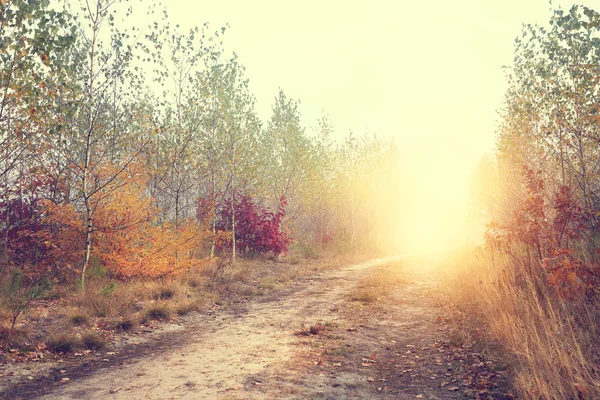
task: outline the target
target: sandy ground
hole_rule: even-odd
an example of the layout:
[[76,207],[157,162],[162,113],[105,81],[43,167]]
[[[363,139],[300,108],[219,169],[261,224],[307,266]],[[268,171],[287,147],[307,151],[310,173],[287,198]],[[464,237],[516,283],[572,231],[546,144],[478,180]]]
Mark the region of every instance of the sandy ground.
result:
[[[196,315],[175,329],[158,335],[146,343],[132,344],[96,363],[66,366],[47,377],[45,381],[32,383],[5,393],[6,398],[72,399],[314,399],[374,398],[414,399],[419,398],[442,399],[472,398],[464,394],[458,378],[464,363],[445,347],[446,326],[435,321],[439,311],[429,299],[436,285],[431,268],[422,261],[402,261],[408,277],[408,283],[400,285],[389,295],[373,304],[363,304],[349,300],[348,294],[359,281],[381,265],[397,260],[384,259],[346,267],[297,282],[270,297],[246,304],[238,310],[217,315]],[[320,321],[328,327],[317,335],[299,336],[298,331]]]

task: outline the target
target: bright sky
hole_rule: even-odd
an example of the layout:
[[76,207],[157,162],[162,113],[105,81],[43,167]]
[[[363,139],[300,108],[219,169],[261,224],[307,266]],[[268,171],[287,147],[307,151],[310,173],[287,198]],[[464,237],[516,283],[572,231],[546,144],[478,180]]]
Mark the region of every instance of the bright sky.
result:
[[[466,216],[467,185],[474,163],[494,146],[494,126],[506,87],[501,65],[511,64],[514,39],[520,32],[522,23],[546,23],[551,15],[549,0],[513,0],[347,1],[307,0],[300,2],[276,0],[228,0],[212,1],[165,0],[170,19],[186,28],[208,21],[215,29],[227,23],[231,26],[225,36],[225,47],[238,53],[241,63],[246,66],[251,90],[256,95],[258,115],[266,122],[279,87],[289,96],[301,100],[301,110],[305,126],[313,126],[324,110],[336,125],[336,136],[341,138],[351,130],[358,133],[368,130],[394,137],[401,147],[407,179],[406,192],[401,204],[407,210],[403,222],[412,237],[421,237],[410,246],[443,244],[441,237],[463,240],[458,231],[451,233],[448,227],[461,225]],[[553,5],[568,9],[573,2],[554,0]]]

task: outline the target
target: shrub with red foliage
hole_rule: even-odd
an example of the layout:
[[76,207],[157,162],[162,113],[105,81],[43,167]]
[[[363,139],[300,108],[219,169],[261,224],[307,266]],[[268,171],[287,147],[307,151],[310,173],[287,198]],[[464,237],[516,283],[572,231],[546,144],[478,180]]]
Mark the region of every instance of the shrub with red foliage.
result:
[[0,203],[0,235],[5,259],[9,264],[22,268],[26,266],[38,266],[46,261],[52,248],[49,236],[50,227],[43,219],[43,197],[52,189],[50,180],[42,178],[35,173],[18,182],[13,188],[4,191],[4,195]]
[[[244,255],[252,255],[272,253],[276,255],[287,252],[291,239],[281,230],[281,222],[285,215],[286,200],[282,196],[276,213],[266,208],[257,206],[250,195],[241,195],[237,193],[233,195],[233,201],[229,200],[221,203],[218,208],[217,230],[229,232],[233,231],[232,224],[232,208],[234,213],[236,248],[238,252]],[[230,242],[222,246],[232,247]]]
[[566,238],[568,248],[568,240],[575,240],[584,238],[590,232],[592,225],[591,223],[592,219],[590,213],[583,210],[574,197],[570,186],[561,186],[555,197],[554,207],[556,214],[553,224],[555,232],[557,235],[557,244],[561,247],[562,240]]
[[600,294],[600,263],[597,258],[598,249],[592,246],[592,252],[587,254],[585,249],[589,248],[589,244],[593,244],[594,228],[594,212],[583,208],[578,202],[569,186],[561,186],[555,194],[552,208],[544,202],[544,193],[545,185],[540,173],[525,167],[524,176],[527,192],[527,197],[521,207],[515,210],[513,221],[504,224],[493,221],[488,225],[485,237],[488,246],[512,255],[513,245],[524,245],[535,250],[539,257],[539,264],[543,269],[546,282],[561,295],[573,299],[580,295],[595,296]]

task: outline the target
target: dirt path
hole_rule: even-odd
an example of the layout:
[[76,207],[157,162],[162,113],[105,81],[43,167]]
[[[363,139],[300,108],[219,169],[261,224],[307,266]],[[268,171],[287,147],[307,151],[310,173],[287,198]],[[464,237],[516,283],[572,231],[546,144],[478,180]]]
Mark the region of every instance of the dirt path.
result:
[[[275,297],[249,304],[237,313],[224,313],[215,317],[201,315],[185,324],[185,328],[159,338],[153,343],[140,345],[136,352],[114,355],[118,362],[106,360],[106,366],[82,365],[79,370],[56,372],[45,386],[14,391],[9,398],[74,399],[182,399],[379,398],[410,399],[419,398],[448,399],[465,398],[456,376],[463,365],[445,346],[445,326],[434,321],[438,312],[428,299],[435,288],[430,269],[421,261],[402,261],[399,265],[406,270],[408,282],[395,287],[381,299],[371,302],[350,301],[348,295],[359,282],[381,266],[394,260],[386,259],[347,267],[296,283]],[[310,326],[323,327],[315,336],[307,332]],[[298,336],[303,325],[308,336]]]

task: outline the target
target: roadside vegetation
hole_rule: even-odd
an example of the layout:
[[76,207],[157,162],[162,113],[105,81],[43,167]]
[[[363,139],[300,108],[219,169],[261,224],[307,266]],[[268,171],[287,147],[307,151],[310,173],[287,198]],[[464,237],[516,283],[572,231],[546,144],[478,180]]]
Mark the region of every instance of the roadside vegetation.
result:
[[486,350],[510,366],[512,383],[517,397],[531,399],[600,399],[600,315],[598,311],[600,288],[600,266],[598,242],[600,235],[600,198],[599,127],[597,94],[600,81],[600,13],[585,7],[575,6],[568,11],[555,10],[548,27],[526,25],[516,43],[514,67],[507,69],[509,86],[499,128],[496,152],[482,160],[473,178],[474,200],[479,216],[488,222],[484,245],[475,252],[458,255],[449,271],[449,295],[456,306],[456,320],[462,322]]
[[[10,324],[3,324],[0,333],[0,361],[22,361],[64,357],[71,353],[84,353],[103,349],[116,337],[123,334],[134,334],[163,322],[176,321],[193,312],[214,313],[272,293],[285,287],[290,281],[312,275],[327,269],[333,268],[358,258],[329,256],[318,260],[302,260],[302,264],[292,264],[289,260],[274,261],[263,259],[241,260],[234,266],[219,267],[216,262],[202,268],[159,279],[139,279],[129,282],[123,282],[107,275],[90,277],[89,284],[83,293],[75,284],[58,285],[33,301],[31,305],[22,310],[18,324],[11,328]],[[13,309],[5,302],[0,309],[4,321],[11,321]]]

